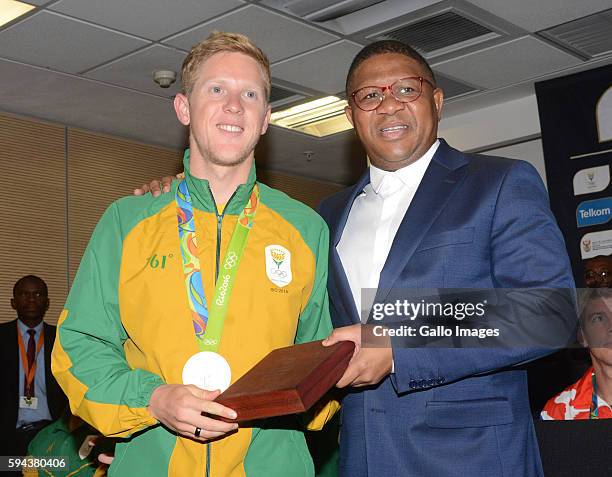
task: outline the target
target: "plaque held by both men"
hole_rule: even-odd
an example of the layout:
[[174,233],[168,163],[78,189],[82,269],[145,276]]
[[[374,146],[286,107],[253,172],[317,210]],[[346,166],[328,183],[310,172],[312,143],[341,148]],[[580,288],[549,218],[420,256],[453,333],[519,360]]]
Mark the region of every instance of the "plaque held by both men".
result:
[[340,342],[325,348],[320,340],[273,350],[250,370],[214,400],[234,410],[237,414],[236,420],[222,419],[231,422],[243,422],[278,416],[305,412],[339,381],[347,367],[354,351],[354,343],[347,341]]

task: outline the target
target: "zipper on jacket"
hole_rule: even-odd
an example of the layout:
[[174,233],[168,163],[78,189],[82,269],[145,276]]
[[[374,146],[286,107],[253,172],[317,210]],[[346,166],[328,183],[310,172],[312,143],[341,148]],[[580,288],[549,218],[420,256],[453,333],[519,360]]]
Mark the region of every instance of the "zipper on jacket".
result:
[[225,209],[222,215],[219,215],[216,209],[217,221],[217,229],[216,252],[216,257],[215,278],[215,286],[218,278],[219,268],[220,257],[221,241],[221,237],[222,221]]
[[211,449],[211,443],[207,443],[206,446],[206,477],[210,477],[210,469]]
[[215,286],[218,278],[220,257],[221,243],[221,237],[222,221],[228,206],[235,195],[237,191],[237,188],[230,197],[225,206],[222,213],[219,214],[217,205],[209,185],[208,189],[210,193],[213,203],[217,220],[217,228],[216,251],[215,278]]
[[[215,275],[214,283],[216,284],[218,278],[221,246],[221,239],[222,221],[229,204],[237,191],[237,188],[227,202],[221,214],[219,214],[217,205],[209,185],[208,189],[212,199],[217,220],[216,254]],[[206,443],[206,465],[205,476],[210,477],[211,448],[212,443]]]

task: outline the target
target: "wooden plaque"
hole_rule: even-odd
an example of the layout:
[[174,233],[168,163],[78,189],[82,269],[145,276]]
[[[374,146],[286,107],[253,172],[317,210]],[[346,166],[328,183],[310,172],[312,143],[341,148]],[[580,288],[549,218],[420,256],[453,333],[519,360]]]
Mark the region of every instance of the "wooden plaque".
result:
[[[234,420],[222,419],[231,422],[243,422],[284,415],[305,412],[339,381],[346,369],[354,351],[354,342],[344,341],[325,348],[319,340],[278,349],[272,351],[250,370],[214,400],[236,411],[238,417]],[[213,418],[219,419],[218,415]]]

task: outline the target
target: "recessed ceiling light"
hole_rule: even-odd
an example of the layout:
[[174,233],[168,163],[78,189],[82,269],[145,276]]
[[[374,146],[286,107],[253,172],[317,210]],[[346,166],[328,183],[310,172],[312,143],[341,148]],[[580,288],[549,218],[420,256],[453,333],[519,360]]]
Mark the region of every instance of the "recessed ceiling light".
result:
[[0,26],[1,26],[21,16],[31,10],[35,8],[35,6],[14,0],[0,0]]
[[272,113],[271,118],[271,124],[288,129],[294,130],[317,137],[324,137],[333,134],[351,129],[352,126],[345,115],[344,110],[347,105],[346,101],[334,96],[330,96],[294,106],[287,109]]

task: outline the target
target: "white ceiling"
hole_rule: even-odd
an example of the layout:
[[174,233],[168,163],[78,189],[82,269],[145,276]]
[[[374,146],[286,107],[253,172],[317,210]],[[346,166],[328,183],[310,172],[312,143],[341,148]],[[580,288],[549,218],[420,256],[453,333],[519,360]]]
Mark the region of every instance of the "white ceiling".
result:
[[[355,52],[378,35],[437,13],[455,11],[491,29],[493,33],[486,40],[460,43],[428,56],[435,72],[441,73],[440,83],[455,91],[472,91],[449,99],[444,112],[450,116],[533,93],[533,82],[612,62],[612,51],[592,61],[539,36],[538,31],[611,8],[612,0],[385,0],[367,8],[321,23],[303,20],[292,14],[297,0],[103,0],[71,0],[25,1],[38,7],[25,16],[0,28],[0,110],[180,149],[185,144],[185,132],[174,117],[171,100],[179,87],[161,89],[151,80],[154,69],[179,70],[188,49],[215,29],[242,32],[251,37],[270,56],[274,84],[304,96],[318,96],[342,92],[346,71]],[[340,183],[351,183],[364,166],[363,155],[351,131],[320,140],[272,127],[257,149],[257,159],[263,167]],[[309,162],[306,158],[306,150],[315,153]],[[344,0],[349,5],[359,0]]]

